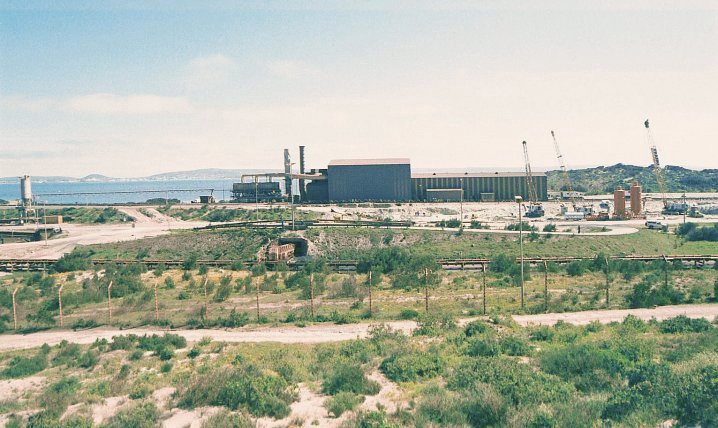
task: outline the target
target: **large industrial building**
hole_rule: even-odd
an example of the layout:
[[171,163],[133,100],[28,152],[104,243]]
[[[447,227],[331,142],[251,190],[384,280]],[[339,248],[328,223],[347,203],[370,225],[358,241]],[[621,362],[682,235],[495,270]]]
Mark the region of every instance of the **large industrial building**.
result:
[[[468,201],[513,201],[515,196],[520,195],[525,199],[529,198],[525,172],[467,173],[411,173],[410,161],[406,159],[356,159],[331,161],[327,170],[319,170],[322,175],[321,180],[311,181],[306,188],[306,202],[392,201],[458,201],[462,199]],[[534,173],[532,179],[539,200],[547,200],[547,176],[543,173]]]
[[[250,174],[255,183],[235,183],[234,199],[240,201],[275,199],[279,191],[279,183],[272,182],[272,178],[286,179],[285,190],[290,188],[292,180],[299,180],[299,195],[287,195],[297,202],[312,203],[373,201],[378,202],[439,201],[513,201],[516,195],[529,201],[529,194],[525,172],[467,173],[412,173],[409,159],[402,158],[386,159],[344,159],[331,161],[326,169],[304,171],[304,146],[300,150],[300,170],[298,174],[292,173],[289,152],[285,149],[285,173]],[[543,173],[534,173],[531,178],[538,200],[547,200],[547,176]],[[270,180],[256,184],[261,177]]]

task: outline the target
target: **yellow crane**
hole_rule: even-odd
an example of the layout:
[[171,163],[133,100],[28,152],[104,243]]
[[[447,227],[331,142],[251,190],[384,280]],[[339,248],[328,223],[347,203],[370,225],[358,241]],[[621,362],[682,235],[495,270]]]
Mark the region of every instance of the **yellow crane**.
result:
[[576,208],[576,201],[572,184],[564,159],[559,147],[555,134],[553,130],[551,130],[551,134],[553,141],[556,154],[559,164],[561,170],[564,177],[564,186],[569,197],[575,212]]

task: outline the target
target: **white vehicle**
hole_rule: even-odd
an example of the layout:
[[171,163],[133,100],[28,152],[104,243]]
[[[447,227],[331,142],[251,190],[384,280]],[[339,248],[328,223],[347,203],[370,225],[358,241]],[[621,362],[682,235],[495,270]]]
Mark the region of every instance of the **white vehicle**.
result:
[[646,222],[645,225],[648,229],[656,229],[660,230],[664,228],[666,225],[659,221],[652,221],[650,220]]

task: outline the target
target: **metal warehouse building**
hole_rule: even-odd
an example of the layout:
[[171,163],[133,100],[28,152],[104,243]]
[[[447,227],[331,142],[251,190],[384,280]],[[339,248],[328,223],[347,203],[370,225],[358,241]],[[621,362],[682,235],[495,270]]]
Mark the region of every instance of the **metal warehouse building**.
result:
[[328,196],[330,201],[338,202],[345,201],[408,201],[412,198],[411,183],[411,169],[409,159],[356,159],[352,160],[332,160],[328,166]]
[[[524,199],[528,199],[528,192],[526,178],[524,172],[499,172],[493,173],[416,173],[411,175],[412,187],[412,200],[426,201],[432,199],[432,190],[439,189],[447,191],[457,189],[463,189],[463,199],[473,201],[513,201],[516,195],[521,195]],[[532,178],[538,199],[547,200],[547,176],[543,173],[534,173]]]

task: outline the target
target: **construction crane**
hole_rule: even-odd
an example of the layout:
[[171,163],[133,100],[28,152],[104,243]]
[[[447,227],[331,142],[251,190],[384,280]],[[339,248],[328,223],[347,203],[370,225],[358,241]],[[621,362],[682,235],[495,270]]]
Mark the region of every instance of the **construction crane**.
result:
[[526,209],[526,217],[532,218],[544,216],[544,210],[542,206],[538,201],[536,190],[534,186],[532,173],[527,148],[527,141],[522,141],[523,147],[525,163],[525,169],[529,203]]
[[566,191],[569,196],[572,205],[575,211],[576,209],[576,203],[573,186],[562,154],[560,151],[558,143],[553,130],[551,130],[551,133],[557,158],[558,159],[560,168],[563,173]]
[[647,118],[644,123],[646,130],[647,141],[650,148],[652,159],[654,172],[658,184],[659,190],[661,196],[664,209],[668,209],[668,204],[666,196],[666,188],[665,181],[663,175],[663,171],[660,164],[657,148],[653,140],[653,137],[649,125],[649,121]]

